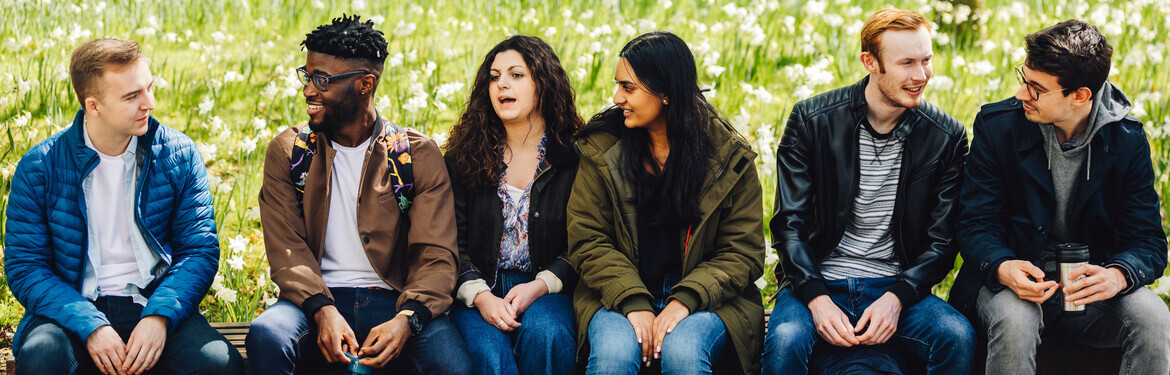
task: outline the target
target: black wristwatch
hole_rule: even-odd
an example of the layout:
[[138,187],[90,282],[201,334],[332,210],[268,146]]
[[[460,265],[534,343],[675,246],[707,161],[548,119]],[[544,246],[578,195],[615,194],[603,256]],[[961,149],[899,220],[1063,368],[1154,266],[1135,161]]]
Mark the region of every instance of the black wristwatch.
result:
[[423,327],[417,315],[415,315],[415,311],[407,309],[404,309],[397,314],[400,315],[405,315],[411,332],[411,336],[415,336],[419,334],[423,328]]

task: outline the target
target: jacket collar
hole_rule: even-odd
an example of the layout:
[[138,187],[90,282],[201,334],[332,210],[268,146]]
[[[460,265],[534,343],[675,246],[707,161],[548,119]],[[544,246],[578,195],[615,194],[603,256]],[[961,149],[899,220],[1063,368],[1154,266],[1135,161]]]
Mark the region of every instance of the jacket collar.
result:
[[[84,109],[78,110],[70,127],[64,132],[63,136],[73,155],[73,160],[77,161],[79,167],[85,167],[88,162],[97,158],[97,153],[87,145],[86,139],[85,126],[85,114]],[[135,137],[136,141],[131,143],[135,146],[134,154],[137,160],[140,164],[148,151],[151,147],[158,129],[162,125],[151,115],[148,120],[148,130],[144,135]]]
[[576,161],[577,157],[576,153],[573,151],[571,143],[567,146],[558,145],[550,133],[546,133],[546,147],[545,162],[551,167],[561,168],[571,165]]
[[[1044,189],[1049,196],[1055,199],[1055,191],[1051,173],[1048,167],[1048,157],[1045,152],[1043,138],[1039,125],[1025,118],[1020,102],[1013,98],[1007,102],[1012,109],[1012,120],[1016,128],[1014,140],[1017,157],[1022,167],[1031,178]],[[1084,168],[1089,168],[1088,180],[1082,180],[1070,203],[1068,214],[1072,217],[1076,217],[1085,204],[1099,189],[1108,171],[1116,160],[1104,139],[1108,136],[1115,121],[1106,125],[1089,140],[1089,152],[1093,155],[1092,160],[1086,160]]]
[[[714,212],[716,207],[730,192],[749,163],[753,163],[758,154],[752,150],[744,137],[724,121],[713,119],[708,125],[708,136],[712,145],[708,149],[709,170],[704,182],[699,202],[704,216],[699,220],[700,226]],[[631,188],[620,172],[620,144],[624,141],[609,132],[601,131],[582,138],[577,144],[582,156],[607,167],[601,173],[609,173],[603,178],[608,181],[605,185],[611,185],[619,202],[614,202],[619,208],[626,226],[625,234],[632,236],[636,231],[636,209],[629,202],[633,195]],[[637,243],[634,238],[626,238],[636,249]]]
[[[375,119],[368,139],[370,140],[369,145],[370,149],[378,141],[383,132],[386,125],[386,122],[379,112],[375,111]],[[318,142],[318,150],[332,150],[332,140],[325,131],[316,131],[319,135],[319,139],[324,139],[326,142]],[[308,128],[307,123],[304,127]]]
[[[848,87],[850,99],[850,107],[854,113],[856,121],[856,126],[863,126],[861,121],[866,115],[868,111],[868,104],[865,95],[865,90],[870,80],[870,76],[867,75],[856,83]],[[898,125],[892,130],[892,136],[897,139],[903,139],[907,137],[915,127],[919,119],[925,116],[922,112],[921,106],[930,104],[924,100],[919,107],[913,108],[909,108],[905,111],[900,119]]]

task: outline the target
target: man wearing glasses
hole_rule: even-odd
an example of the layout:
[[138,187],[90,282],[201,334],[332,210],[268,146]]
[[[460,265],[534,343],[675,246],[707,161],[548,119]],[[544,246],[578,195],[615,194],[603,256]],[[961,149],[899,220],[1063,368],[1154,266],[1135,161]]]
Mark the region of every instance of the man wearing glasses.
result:
[[342,16],[308,34],[302,45],[308,51],[305,66],[297,70],[307,105],[308,125],[292,127],[273,138],[268,148],[259,200],[265,241],[273,281],[280,287],[280,300],[255,319],[246,341],[250,374],[290,374],[294,371],[320,373],[356,364],[400,373],[449,374],[470,373],[468,356],[463,341],[446,316],[455,283],[457,262],[453,200],[449,178],[437,145],[426,136],[385,121],[375,109],[374,98],[387,53],[383,33],[373,28],[373,22]]
[[[1162,230],[1148,143],[1141,122],[1128,114],[1132,106],[1123,92],[1108,81],[1113,48],[1094,26],[1071,19],[1026,37],[1027,60],[1015,70],[1021,85],[1014,98],[984,106],[974,121],[974,135],[960,199],[959,240],[964,264],[951,292],[951,303],[983,324],[988,339],[987,373],[1000,374],[1033,374],[1040,337],[1055,337],[1095,347],[1124,347],[1123,373],[1160,374],[1170,373],[1170,312],[1160,298],[1144,287],[1162,275],[1167,263],[1167,241]],[[1089,245],[1089,264],[1077,268],[1061,283],[1053,248],[1064,242]],[[1082,314],[1062,313],[1064,301],[1085,308]]]

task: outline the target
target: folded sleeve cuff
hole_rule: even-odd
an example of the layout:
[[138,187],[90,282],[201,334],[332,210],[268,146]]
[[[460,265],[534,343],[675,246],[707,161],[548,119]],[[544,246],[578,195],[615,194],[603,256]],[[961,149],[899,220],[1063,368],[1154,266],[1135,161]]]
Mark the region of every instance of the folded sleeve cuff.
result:
[[550,289],[550,293],[556,293],[566,291],[566,289],[570,292],[577,281],[578,276],[571,263],[562,256],[555,259],[551,262],[545,270],[550,272],[560,281],[562,286],[560,290],[555,292]]
[[1119,269],[1123,275],[1128,285],[1118,294],[1125,295],[1131,293],[1138,288],[1138,282],[1133,276],[1132,270],[1124,263],[1115,261],[1109,261],[1102,266],[1107,267],[1113,267]]
[[701,299],[698,293],[692,289],[683,287],[684,288],[679,288],[671,295],[670,299],[678,300],[688,307],[689,312],[693,314],[701,304]]
[[635,311],[653,311],[652,303],[649,296],[641,295],[635,295],[626,299],[619,304],[619,310],[622,315],[628,315],[628,313]]
[[989,261],[985,261],[980,265],[979,269],[984,275],[984,284],[990,291],[997,292],[1006,288],[998,279],[998,269],[1002,263],[1014,259],[1010,257],[999,257]]
[[303,312],[311,321],[316,313],[315,312],[322,307],[334,304],[334,301],[323,293],[315,294],[305,299],[300,306]]
[[553,294],[560,293],[563,288],[563,284],[559,278],[552,272],[548,270],[544,270],[537,273],[536,278],[541,280],[545,282],[548,288],[548,293]]
[[806,305],[818,296],[829,294],[825,281],[818,279],[811,280],[802,287],[798,288],[794,288],[794,290],[799,299]]
[[431,320],[432,316],[430,310],[422,302],[412,299],[402,303],[400,310],[413,310],[414,314],[417,318],[419,323],[424,326]]
[[468,308],[474,307],[474,300],[475,296],[482,292],[489,291],[490,293],[490,288],[484,279],[475,279],[462,283],[456,292],[456,299]]
[[919,302],[921,299],[917,294],[914,289],[909,283],[902,280],[897,280],[888,291],[897,297],[904,308],[907,308]]
[[465,283],[478,279],[484,279],[481,273],[472,263],[462,263],[461,266],[462,271],[458,276],[456,281],[456,285],[460,287]]

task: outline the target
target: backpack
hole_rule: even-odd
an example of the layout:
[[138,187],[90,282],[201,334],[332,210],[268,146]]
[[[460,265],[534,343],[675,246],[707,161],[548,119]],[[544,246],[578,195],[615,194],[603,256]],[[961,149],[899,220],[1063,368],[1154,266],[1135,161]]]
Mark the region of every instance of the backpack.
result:
[[[387,144],[387,161],[394,189],[393,193],[398,201],[398,207],[401,213],[406,214],[411,206],[414,195],[412,160],[410,154],[410,147],[405,128],[385,120],[379,116],[378,121],[382,126],[382,133],[378,139],[372,139],[375,143],[380,140]],[[294,139],[290,161],[290,178],[293,182],[295,189],[298,206],[303,205],[304,193],[310,167],[317,150],[318,135],[305,125]]]

